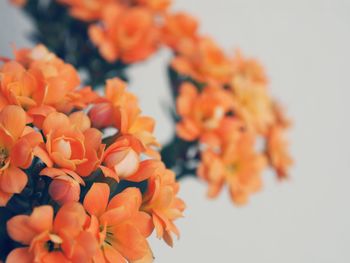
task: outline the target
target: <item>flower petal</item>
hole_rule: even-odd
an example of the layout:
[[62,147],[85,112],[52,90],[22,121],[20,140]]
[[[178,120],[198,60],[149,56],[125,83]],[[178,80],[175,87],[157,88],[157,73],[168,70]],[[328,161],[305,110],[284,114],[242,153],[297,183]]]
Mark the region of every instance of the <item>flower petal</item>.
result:
[[0,186],[2,190],[8,193],[19,193],[23,190],[27,183],[28,179],[26,174],[20,169],[11,165],[4,171],[4,172],[0,177]]
[[103,183],[94,183],[86,195],[83,203],[84,207],[89,213],[90,215],[94,215],[98,217],[102,215],[102,214],[106,209],[108,202],[110,191],[109,187],[107,184]]

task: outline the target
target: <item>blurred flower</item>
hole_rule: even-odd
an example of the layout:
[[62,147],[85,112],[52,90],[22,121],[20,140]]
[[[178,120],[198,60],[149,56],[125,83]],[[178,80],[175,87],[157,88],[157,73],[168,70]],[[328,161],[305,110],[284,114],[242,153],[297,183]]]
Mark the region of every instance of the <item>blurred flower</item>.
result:
[[181,54],[185,54],[190,55],[198,38],[197,32],[198,28],[198,22],[191,16],[185,13],[178,12],[174,14],[166,15],[164,24],[162,28],[162,41],[176,52]]
[[87,0],[89,1],[81,0],[57,0],[58,2],[66,5],[69,7],[69,11],[72,16],[76,18],[87,22],[100,19],[102,16],[103,11],[105,7],[109,4],[116,2],[115,0]]
[[163,12],[166,11],[171,4],[172,1],[170,0],[136,0],[137,3],[143,6],[148,8],[153,11],[159,12]]
[[172,68],[180,74],[183,75],[188,76],[201,83],[214,84],[226,84],[231,80],[233,69],[231,61],[217,45],[213,40],[207,37],[202,37],[197,40],[191,51],[186,52],[186,54],[178,54],[173,60],[171,64]]
[[0,206],[5,206],[13,194],[21,193],[28,181],[27,175],[21,169],[29,168],[32,162],[34,155],[36,155],[38,146],[42,141],[41,134],[26,126],[26,114],[20,106],[10,105],[3,108],[0,113],[0,192]]
[[176,102],[178,115],[182,118],[175,128],[179,137],[187,141],[191,141],[196,140],[204,136],[220,126],[220,124],[226,114],[233,110],[233,102],[232,97],[229,92],[219,87],[213,86],[206,86],[200,93],[195,86],[189,83],[184,83],[180,88],[180,93]]
[[175,220],[183,216],[182,213],[185,208],[185,203],[179,198],[177,196],[179,189],[179,185],[176,181],[176,175],[170,170],[166,169],[164,165],[161,162],[153,174],[148,180],[148,188],[145,194],[142,207],[142,210],[148,212],[152,217],[152,221],[156,230],[157,236],[159,238],[163,238],[168,245],[172,247],[173,243],[171,232],[179,237],[179,231],[173,222]]
[[[218,152],[208,148],[201,153],[201,162],[196,173],[203,179],[208,182],[209,185],[208,196],[213,198],[217,196],[225,184],[229,189],[232,201],[237,204],[245,204],[251,194],[259,190],[261,186],[261,175],[262,171],[266,166],[266,161],[264,155],[255,152],[255,139],[254,135],[248,132],[242,132],[232,130],[233,135],[230,141],[229,133],[225,133],[228,140],[223,141],[220,149]],[[235,125],[232,125],[233,129],[235,129]],[[237,132],[241,135],[237,137]]]
[[19,215],[12,218],[7,222],[7,230],[10,237],[25,246],[11,250],[6,262],[12,263],[23,262],[90,262],[98,249],[98,242],[94,235],[83,229],[87,222],[88,217],[82,205],[78,203],[69,203],[60,208],[55,218],[52,206],[41,206],[34,209],[31,215]]
[[153,229],[150,216],[146,213],[139,210],[141,205],[142,199],[140,191],[136,188],[129,187],[115,196],[108,202],[110,193],[109,186],[103,183],[94,183],[84,199],[84,207],[91,216],[91,220],[89,228],[90,232],[97,236],[100,244],[100,253],[95,256],[94,262],[153,262],[153,256],[146,239],[151,233]]
[[264,71],[261,65],[253,59],[245,59],[238,51],[233,61],[234,72],[231,84],[232,93],[234,97],[236,105],[235,106],[235,112],[241,119],[245,121],[247,127],[265,136],[269,126],[273,125],[274,119],[272,100],[268,93],[267,84],[267,79]]
[[278,125],[274,125],[276,126],[271,127],[268,134],[267,139],[267,153],[271,166],[276,170],[277,176],[281,179],[288,177],[288,171],[289,167],[294,163],[288,151],[288,143],[284,136],[285,129]]
[[15,5],[20,7],[24,6],[27,2],[27,0],[10,0],[11,3]]
[[101,54],[107,61],[112,62],[119,60],[128,64],[144,60],[157,50],[158,47],[159,31],[154,22],[152,14],[147,8],[135,7],[126,8],[116,4],[104,9],[102,20],[100,24],[91,25],[89,29],[89,35],[92,41],[98,48]]
[[290,167],[293,163],[293,160],[288,150],[288,142],[285,137],[287,130],[291,124],[289,119],[285,116],[284,112],[281,107],[278,103],[274,102],[273,107],[275,119],[275,123],[271,126],[268,132],[267,137],[266,151],[269,159],[270,164],[275,171],[279,179],[284,179],[288,177],[288,171]]

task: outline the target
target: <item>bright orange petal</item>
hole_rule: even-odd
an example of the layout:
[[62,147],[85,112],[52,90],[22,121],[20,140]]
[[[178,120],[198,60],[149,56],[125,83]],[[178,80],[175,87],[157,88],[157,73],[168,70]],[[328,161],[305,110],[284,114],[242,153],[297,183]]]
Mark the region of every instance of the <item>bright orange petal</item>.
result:
[[17,248],[13,250],[12,250],[10,254],[8,256],[6,260],[7,263],[32,263],[34,259],[33,255],[30,253],[28,248]]
[[83,204],[85,208],[89,213],[90,215],[94,215],[98,217],[105,211],[107,206],[110,192],[109,186],[107,184],[103,183],[94,183],[86,195]]
[[109,263],[115,262],[122,263],[127,263],[127,260],[116,250],[111,246],[109,245],[107,245],[103,247],[104,254]]
[[20,169],[16,167],[10,165],[3,173],[0,177],[0,186],[2,190],[8,193],[19,193],[23,190],[27,183],[28,179],[26,174]]
[[20,137],[24,129],[26,122],[26,115],[24,111],[21,107],[13,105],[8,105],[10,106],[5,106],[1,112],[0,113],[0,123],[3,128],[10,134],[11,134],[14,139],[16,139]]

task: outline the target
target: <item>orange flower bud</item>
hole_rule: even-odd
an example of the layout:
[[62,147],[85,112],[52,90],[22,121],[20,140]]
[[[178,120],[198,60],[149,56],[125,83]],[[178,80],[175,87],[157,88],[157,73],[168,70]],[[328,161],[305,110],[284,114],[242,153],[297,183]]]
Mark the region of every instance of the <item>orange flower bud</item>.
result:
[[91,120],[93,126],[99,129],[107,127],[112,125],[113,119],[113,108],[111,104],[109,103],[101,103],[94,105],[94,106],[89,112],[89,116]]
[[52,181],[49,187],[49,193],[52,199],[56,201],[57,203],[61,205],[70,202],[74,201],[78,201],[80,196],[80,186],[78,182],[72,178],[68,176],[58,176]]
[[131,175],[135,173],[138,169],[140,161],[138,153],[135,152],[132,148],[128,147],[111,153],[107,156],[104,162],[104,164],[108,167],[113,167],[117,174],[120,178],[126,178]]

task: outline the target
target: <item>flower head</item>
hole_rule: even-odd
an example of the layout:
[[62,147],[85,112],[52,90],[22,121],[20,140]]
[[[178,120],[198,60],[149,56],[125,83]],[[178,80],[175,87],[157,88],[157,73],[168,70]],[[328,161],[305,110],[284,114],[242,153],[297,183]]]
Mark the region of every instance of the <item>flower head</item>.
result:
[[78,203],[70,203],[62,206],[54,219],[54,212],[52,206],[41,206],[34,209],[31,215],[19,215],[12,218],[7,222],[7,230],[10,237],[14,240],[24,245],[24,247],[13,249],[5,261],[10,263],[21,262],[90,262],[98,249],[98,242],[94,235],[84,230],[88,217],[82,205]]
[[90,232],[96,235],[100,243],[100,253],[96,256],[95,260],[99,262],[151,262],[153,257],[146,238],[150,235],[153,229],[150,216],[146,213],[139,210],[142,202],[142,197],[140,191],[136,188],[128,188],[115,196],[108,202],[110,193],[109,186],[103,183],[94,183],[84,199],[84,206],[87,211],[91,215]]
[[182,54],[190,55],[198,38],[198,22],[191,16],[185,13],[179,13],[166,15],[164,24],[162,28],[162,41],[176,52]]
[[119,60],[125,63],[134,63],[145,59],[157,50],[158,45],[159,31],[154,23],[152,14],[148,9],[140,7],[134,7],[126,8],[118,4],[110,6],[103,11],[102,24],[91,25],[89,29],[89,34],[92,41],[98,48],[101,54],[107,61],[112,62]]
[[225,54],[217,45],[213,40],[207,37],[200,37],[196,42],[192,49],[184,54],[178,54],[173,60],[171,65],[178,73],[183,75],[188,76],[200,83],[217,84],[224,84],[229,83],[233,73],[233,69],[231,61]]
[[157,238],[163,238],[168,245],[172,247],[173,243],[171,233],[173,233],[179,237],[179,231],[173,221],[181,217],[185,207],[185,203],[179,198],[177,196],[179,189],[179,185],[176,181],[176,176],[172,171],[165,168],[163,164],[159,164],[158,169],[157,168],[148,180],[148,188],[143,201],[142,210],[148,212],[152,217],[152,221],[157,233]]
[[[264,155],[260,154],[255,151],[255,138],[253,134],[243,131],[231,130],[233,136],[222,144],[220,150],[217,152],[210,148],[208,148],[201,153],[201,162],[198,168],[198,175],[203,179],[209,183],[208,197],[214,197],[218,195],[224,185],[228,187],[232,201],[238,204],[245,204],[251,194],[259,190],[261,186],[261,174],[266,165],[266,161]],[[240,136],[236,136],[238,132]]]
[[217,128],[221,125],[221,122],[225,117],[233,108],[233,102],[232,98],[228,92],[220,87],[210,86],[205,87],[202,92],[198,92],[197,88],[193,85],[189,83],[184,83],[180,89],[180,94],[177,100],[177,111],[181,119],[176,128],[178,136],[183,139],[188,141],[192,141],[203,137]]
[[13,194],[18,194],[23,190],[27,183],[28,179],[25,172],[21,170],[28,168],[31,164],[37,149],[42,141],[42,136],[31,128],[26,126],[26,114],[20,106],[10,105],[3,108],[0,113],[0,206],[5,206]]

